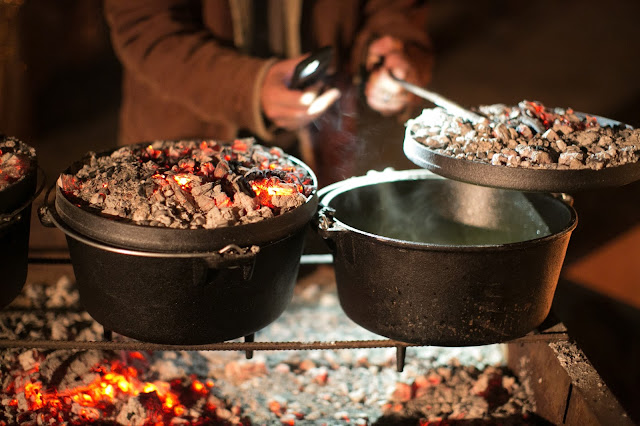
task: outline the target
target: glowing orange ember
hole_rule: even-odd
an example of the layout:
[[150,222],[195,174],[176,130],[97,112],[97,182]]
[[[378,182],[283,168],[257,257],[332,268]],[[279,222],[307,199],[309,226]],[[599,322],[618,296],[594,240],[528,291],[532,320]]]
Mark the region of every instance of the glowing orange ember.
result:
[[282,406],[279,402],[274,400],[275,401],[270,401],[268,404],[269,410],[274,413],[280,413],[283,407]]
[[254,181],[251,186],[255,193],[260,197],[265,194],[270,197],[277,196],[289,196],[299,192],[295,186],[288,184],[283,184],[274,179],[263,179]]
[[163,153],[163,151],[161,150],[155,150],[152,145],[148,145],[145,151],[149,156],[149,157],[153,159],[158,159]]
[[144,355],[140,352],[136,351],[129,353],[129,357],[133,359],[145,360],[146,359]]
[[302,191],[301,190],[300,186],[283,182],[276,178],[272,178],[266,179],[260,179],[252,182],[251,186],[256,195],[260,200],[261,204],[270,207],[275,207],[271,201],[272,197],[277,196],[291,196]]
[[208,392],[205,386],[202,382],[195,380],[194,380],[192,384],[192,388],[195,392],[202,393],[206,393]]
[[188,185],[191,181],[192,180],[191,176],[190,176],[186,174],[179,174],[173,176],[174,181],[176,181],[180,186],[184,187]]
[[[192,394],[186,399],[191,400],[203,397],[208,398],[210,389],[214,387],[213,381],[209,379],[204,383],[194,378],[186,389],[178,378],[170,383],[162,381],[146,382],[140,380],[136,368],[128,367],[119,361],[113,361],[106,367],[100,366],[93,369],[99,375],[94,381],[87,385],[61,391],[53,390],[43,390],[42,382],[36,381],[26,383],[23,388],[15,390],[15,396],[22,390],[30,412],[39,410],[50,415],[57,421],[62,421],[61,412],[70,412],[73,402],[87,409],[78,413],[85,421],[93,421],[103,413],[112,412],[114,404],[119,400],[146,394],[150,396],[155,395],[161,404],[162,412],[156,412],[152,409],[148,409],[148,418],[145,424],[166,424],[166,420],[186,413],[188,408],[181,402],[177,390],[188,391]],[[144,355],[138,352],[132,352],[131,359],[144,359]],[[12,398],[9,402],[9,406],[19,407],[18,398]],[[26,409],[21,406],[20,410]]]
[[218,202],[216,202],[217,207],[224,207],[229,208],[233,206],[233,201],[229,198],[227,198],[222,201]]

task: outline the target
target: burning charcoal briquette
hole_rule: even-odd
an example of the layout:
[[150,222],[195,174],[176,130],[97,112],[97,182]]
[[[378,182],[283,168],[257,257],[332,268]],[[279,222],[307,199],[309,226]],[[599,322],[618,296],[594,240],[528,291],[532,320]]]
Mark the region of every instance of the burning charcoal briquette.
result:
[[305,203],[314,190],[313,180],[305,169],[288,160],[280,149],[263,147],[250,139],[240,139],[228,144],[222,144],[215,141],[157,141],[145,146],[139,145],[121,148],[101,156],[91,152],[83,167],[74,175],[62,174],[57,182],[64,194],[75,203],[92,212],[99,211],[103,216],[126,219],[136,224],[185,229],[222,227],[254,222],[276,216],[296,208]]
[[499,104],[478,106],[478,110],[487,117],[474,123],[449,113],[442,108],[425,109],[419,116],[407,122],[413,138],[438,153],[459,158],[502,166],[553,169],[599,169],[640,161],[640,129],[630,129],[624,126],[600,123],[596,117],[576,114],[571,108],[548,108],[538,102],[530,102],[525,100],[514,106]]
[[35,158],[35,150],[14,138],[1,136],[0,134],[0,190],[4,189],[10,185],[22,179],[27,173]]

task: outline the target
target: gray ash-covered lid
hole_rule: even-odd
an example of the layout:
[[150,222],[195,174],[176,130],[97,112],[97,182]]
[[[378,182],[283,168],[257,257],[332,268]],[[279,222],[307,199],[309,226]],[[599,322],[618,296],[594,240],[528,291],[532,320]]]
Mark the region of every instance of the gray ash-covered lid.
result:
[[218,250],[230,244],[245,245],[269,243],[285,237],[308,223],[317,205],[316,179],[313,173],[305,164],[275,148],[266,148],[247,139],[230,142],[218,142],[210,140],[160,141],[115,149],[99,154],[92,153],[82,160],[71,165],[57,180],[55,210],[64,224],[86,237],[122,248],[164,252]]
[[0,135],[0,191],[24,178],[29,172],[35,168],[36,164],[36,153],[34,148],[29,146],[23,142],[13,137]]
[[522,101],[517,106],[495,105],[480,106],[477,110],[486,118],[473,122],[457,117],[440,108],[425,109],[420,116],[408,121],[403,149],[408,158],[416,164],[440,175],[456,180],[486,186],[527,191],[552,192],[568,192],[624,185],[640,179],[640,130],[610,119],[559,108],[550,109],[537,102]]

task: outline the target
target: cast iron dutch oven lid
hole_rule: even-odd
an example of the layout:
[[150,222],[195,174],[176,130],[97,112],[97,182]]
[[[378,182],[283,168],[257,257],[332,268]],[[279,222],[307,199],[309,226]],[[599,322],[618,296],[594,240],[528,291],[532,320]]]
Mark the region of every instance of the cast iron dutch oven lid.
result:
[[[5,152],[11,152],[19,155],[14,158],[21,158],[15,162],[13,167],[23,172],[21,176],[11,183],[4,185],[0,185],[0,215],[6,218],[14,216],[29,205],[37,195],[35,195],[37,180],[37,157],[34,149],[18,139],[0,134],[0,156]],[[9,180],[5,173],[3,178]]]
[[[611,167],[605,167],[599,170],[587,168],[581,169],[551,169],[516,167],[511,167],[504,165],[493,165],[489,163],[473,160],[461,159],[439,153],[415,139],[410,124],[406,128],[403,150],[407,158],[417,165],[444,177],[463,182],[489,187],[511,189],[522,191],[562,193],[611,187],[621,186],[640,180],[640,161],[625,164]],[[601,126],[625,126],[628,130],[632,127],[611,119],[590,115],[595,118]],[[587,114],[576,113],[582,117]]]
[[[55,209],[54,221],[62,221],[58,225],[62,228],[68,227],[80,234],[84,240],[92,240],[125,249],[165,253],[188,252],[209,252],[219,250],[229,245],[244,246],[271,244],[289,236],[308,224],[317,210],[318,198],[316,192],[317,180],[311,169],[300,160],[284,153],[285,158],[305,170],[312,177],[314,190],[305,203],[294,209],[276,216],[253,223],[207,229],[202,228],[190,229],[177,229],[155,226],[144,226],[101,216],[78,207],[66,197],[58,184],[56,184]],[[80,160],[68,167],[63,173],[72,174],[83,167],[84,161]],[[117,149],[112,149],[98,155],[107,155]],[[149,144],[138,144],[142,146]]]

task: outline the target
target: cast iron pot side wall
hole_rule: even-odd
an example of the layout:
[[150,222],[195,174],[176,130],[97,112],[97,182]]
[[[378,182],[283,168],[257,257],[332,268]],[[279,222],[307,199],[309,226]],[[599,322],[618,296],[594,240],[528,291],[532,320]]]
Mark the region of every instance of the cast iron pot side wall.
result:
[[408,248],[386,243],[371,237],[353,233],[337,241],[334,258],[339,299],[343,310],[354,322],[375,333],[396,340],[412,343],[440,346],[464,346],[497,343],[523,336],[542,323],[549,311],[569,240],[569,235],[544,245],[506,250],[488,250],[481,252],[458,252]]
[[[570,236],[577,223],[577,216],[574,209],[549,194],[523,194],[530,204],[529,209],[538,213],[549,227],[550,235],[513,243],[478,245],[455,245],[419,243],[390,238],[367,229],[384,209],[366,196],[376,189],[383,193],[391,181],[398,189],[407,187],[407,181],[421,192],[431,184],[437,189],[434,196],[443,212],[460,213],[474,219],[484,211],[494,209],[498,214],[509,209],[489,197],[478,199],[474,197],[481,191],[501,197],[499,190],[472,186],[436,177],[427,171],[386,172],[372,178],[367,176],[333,186],[321,195],[321,205],[336,209],[328,223],[320,211],[320,231],[333,251],[339,300],[344,311],[354,322],[375,333],[395,340],[425,345],[448,346],[465,346],[497,343],[523,336],[542,323],[549,312]],[[348,208],[341,212],[353,200],[367,200],[358,211]],[[407,206],[402,206],[403,216],[410,214]],[[428,217],[430,209],[417,210]],[[452,193],[438,190],[452,186]],[[400,192],[402,201],[411,194]]]
[[31,206],[27,206],[20,215],[20,218],[0,229],[0,269],[2,272],[2,277],[0,287],[0,309],[10,304],[21,291],[26,281],[28,266],[28,255],[30,228]]
[[[31,212],[31,202],[22,211],[15,213],[9,221],[0,225],[0,269],[2,273],[2,278],[0,282],[0,309],[11,303],[21,291],[25,283],[28,269],[28,254]],[[33,159],[30,169],[22,179],[9,186],[0,192],[0,215],[10,214],[30,200],[36,192],[37,178],[37,169],[36,160]]]
[[90,246],[67,236],[74,271],[82,303],[91,316],[106,328],[123,335],[147,342],[167,344],[202,344],[224,341],[244,336],[259,330],[273,321],[284,311],[292,296],[304,238],[304,228],[280,241],[261,247],[256,257],[254,270],[250,279],[243,280],[242,268],[230,268],[210,269],[203,258],[144,257],[117,253]]
[[[284,311],[292,296],[303,246],[304,235],[309,222],[317,210],[318,197],[315,191],[303,205],[286,213],[254,223],[213,229],[177,229],[138,225],[105,217],[83,210],[67,200],[57,183],[55,202],[50,204],[46,196],[45,221],[63,231],[66,235],[81,302],[92,317],[107,329],[138,340],[164,344],[204,344],[239,338],[255,332],[272,322]],[[247,276],[246,260],[207,263],[219,257],[218,251],[232,244],[244,250],[258,245],[259,251],[252,256],[253,272]],[[317,188],[317,180],[311,169],[298,159],[287,155],[289,160],[306,169]],[[83,164],[77,161],[64,172],[73,173]]]

